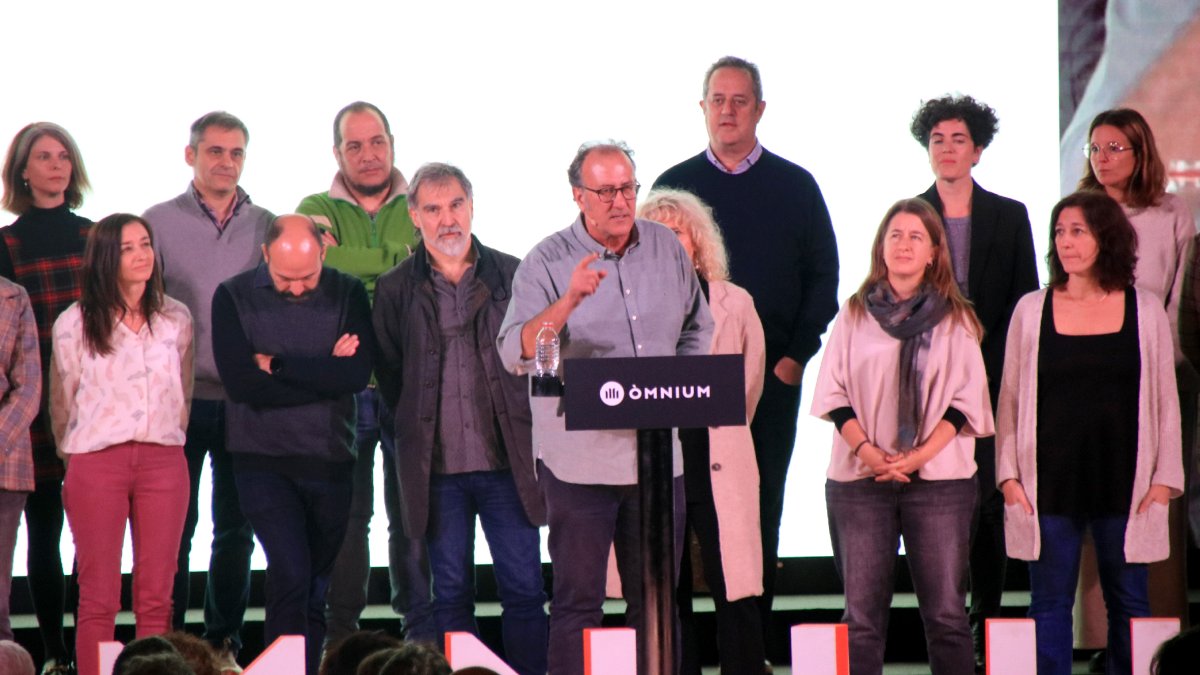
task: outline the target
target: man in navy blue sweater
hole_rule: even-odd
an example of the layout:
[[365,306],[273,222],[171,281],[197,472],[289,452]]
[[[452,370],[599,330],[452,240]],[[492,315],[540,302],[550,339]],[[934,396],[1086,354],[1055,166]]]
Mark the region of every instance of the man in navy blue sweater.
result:
[[345,534],[351,499],[356,411],[354,395],[367,385],[373,364],[374,344],[370,305],[362,281],[323,265],[324,251],[319,227],[306,215],[276,217],[266,233],[261,264],[220,284],[213,298],[213,355],[229,400],[227,408],[228,449],[233,455],[234,476],[242,506],[267,556],[265,644],[283,635],[305,635],[307,675],[317,673],[325,629],[325,597],[331,569]]
[[701,102],[710,141],[707,150],[665,171],[653,185],[688,190],[712,207],[728,249],[731,280],[751,293],[765,331],[767,368],[762,398],[751,426],[760,472],[760,497],[764,568],[763,625],[766,633],[773,596],[784,485],[795,439],[801,380],[805,365],[820,347],[820,337],[837,311],[838,259],[834,230],[820,189],[810,172],[764,149],[755,133],[765,108],[760,75],[756,65],[738,57],[724,57],[708,68]]

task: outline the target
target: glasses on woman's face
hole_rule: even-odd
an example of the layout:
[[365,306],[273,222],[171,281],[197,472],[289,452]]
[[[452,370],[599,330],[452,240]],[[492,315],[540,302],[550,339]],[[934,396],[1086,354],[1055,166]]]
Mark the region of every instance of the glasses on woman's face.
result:
[[1090,158],[1094,155],[1098,154],[1106,158],[1110,158],[1134,149],[1130,146],[1124,146],[1116,142],[1111,142],[1101,145],[1093,143],[1084,146],[1083,150],[1086,157]]

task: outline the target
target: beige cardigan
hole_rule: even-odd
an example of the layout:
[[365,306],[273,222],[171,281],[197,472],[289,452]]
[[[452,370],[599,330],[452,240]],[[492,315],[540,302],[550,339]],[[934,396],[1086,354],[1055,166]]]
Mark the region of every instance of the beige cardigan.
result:
[[[1169,487],[1173,498],[1182,495],[1183,480],[1179,408],[1176,387],[1171,328],[1161,299],[1149,292],[1135,290],[1141,363],[1138,423],[1138,446],[1132,498],[1123,549],[1127,563],[1143,563],[1166,559],[1169,553],[1167,507],[1155,503],[1145,514],[1137,514],[1137,507],[1153,483]],[[1038,363],[1041,322],[1047,289],[1026,294],[1015,307],[1007,338],[1006,355],[998,405],[996,478],[998,486],[1008,479],[1020,480],[1035,514],[1026,514],[1020,505],[1005,505],[1005,530],[1008,556],[1019,559],[1036,560],[1040,557],[1040,533],[1037,515],[1038,491],[1036,462]]]
[[[759,503],[759,477],[754,446],[748,425],[710,427],[710,474],[720,539],[720,546],[727,600],[732,601],[763,594],[763,563]],[[752,419],[762,392],[765,369],[765,345],[763,329],[750,295],[742,288],[726,281],[712,281],[709,290],[709,303],[715,325],[711,354],[744,354],[747,420]],[[609,597],[622,597],[621,586],[613,552],[610,548],[606,591]]]
[[[829,335],[813,395],[811,414],[828,421],[830,412],[846,406],[853,408],[857,420],[873,443],[881,448],[894,450],[898,424],[899,360],[902,342],[886,334],[867,312],[852,312],[846,304],[840,312]],[[994,425],[984,364],[978,341],[972,332],[947,315],[933,329],[921,388],[923,417],[918,435],[922,440],[928,437],[951,406],[966,416],[966,422],[954,438],[917,472],[925,480],[969,479],[976,474],[977,467],[974,460],[975,438],[994,435]],[[873,476],[872,470],[856,456],[841,434],[834,431],[827,479],[839,482],[849,482]]]

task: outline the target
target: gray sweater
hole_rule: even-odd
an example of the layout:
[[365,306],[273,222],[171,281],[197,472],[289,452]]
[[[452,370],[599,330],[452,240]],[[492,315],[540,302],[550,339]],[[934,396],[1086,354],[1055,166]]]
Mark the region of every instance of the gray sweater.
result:
[[232,218],[222,230],[202,208],[190,184],[184,193],[173,199],[151,207],[143,215],[154,231],[156,254],[162,266],[167,294],[183,302],[192,314],[195,333],[195,399],[224,400],[225,393],[213,359],[211,331],[211,305],[214,292],[221,282],[256,266],[261,257],[260,249],[265,232],[273,217],[271,213],[253,204],[239,187]]

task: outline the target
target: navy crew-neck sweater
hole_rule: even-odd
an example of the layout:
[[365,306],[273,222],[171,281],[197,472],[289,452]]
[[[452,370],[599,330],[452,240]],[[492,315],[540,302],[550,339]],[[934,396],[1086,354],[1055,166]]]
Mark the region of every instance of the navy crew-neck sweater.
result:
[[[236,466],[267,469],[307,478],[347,477],[354,455],[356,412],[354,394],[367,387],[373,365],[374,340],[368,296],[360,280],[328,267],[323,269],[316,289],[303,299],[287,298],[275,290],[265,264],[234,276],[218,286],[212,304],[213,355],[229,401],[226,409],[228,445]],[[333,345],[347,332],[360,338],[356,355],[349,357],[332,357]],[[272,355],[272,373],[268,374],[257,366],[254,354]]]
[[750,292],[764,327],[768,365],[786,355],[804,365],[819,348],[822,333],[837,311],[838,262],[836,241],[830,217],[818,184],[808,171],[764,149],[761,158],[743,174],[728,174],[715,167],[703,152],[667,170],[655,181],[654,188],[669,187],[691,191],[713,208],[715,218],[724,237],[729,257],[731,280]]

